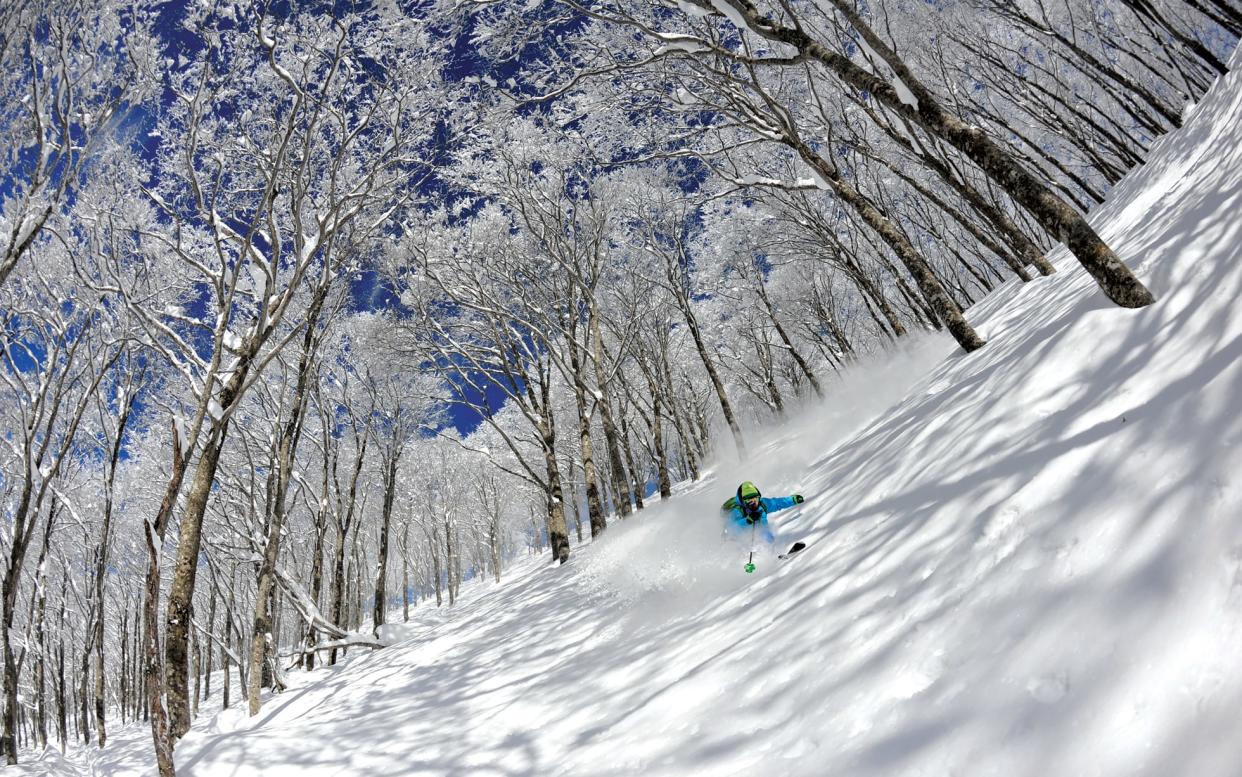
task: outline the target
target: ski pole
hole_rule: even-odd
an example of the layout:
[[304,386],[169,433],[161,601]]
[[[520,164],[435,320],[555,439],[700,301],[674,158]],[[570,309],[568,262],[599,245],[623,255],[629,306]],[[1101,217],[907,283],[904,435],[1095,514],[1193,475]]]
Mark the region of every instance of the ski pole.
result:
[[744,568],[747,573],[752,573],[755,569],[755,565],[753,562],[753,558],[755,550],[755,535],[757,524],[753,522],[751,523],[752,528],[749,559]]

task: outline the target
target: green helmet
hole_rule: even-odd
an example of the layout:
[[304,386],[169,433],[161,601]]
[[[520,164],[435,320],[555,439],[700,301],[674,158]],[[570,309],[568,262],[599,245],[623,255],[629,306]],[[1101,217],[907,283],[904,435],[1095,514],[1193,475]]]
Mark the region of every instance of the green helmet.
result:
[[745,481],[737,488],[737,496],[739,501],[762,496],[760,492],[753,482],[749,481]]

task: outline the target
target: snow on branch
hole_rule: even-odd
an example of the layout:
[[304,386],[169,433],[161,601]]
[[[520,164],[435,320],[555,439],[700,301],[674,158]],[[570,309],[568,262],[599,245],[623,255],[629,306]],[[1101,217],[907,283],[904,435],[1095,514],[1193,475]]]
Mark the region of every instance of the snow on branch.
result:
[[676,33],[655,33],[662,40],[666,42],[653,53],[658,56],[669,52],[678,51],[694,54],[711,50],[712,46],[704,40],[696,36]]
[[702,18],[711,15],[711,11],[702,5],[682,0],[674,0],[677,6],[686,16]]
[[213,633],[208,629],[204,627],[195,619],[191,619],[192,625],[202,634],[217,644],[226,655],[238,666],[243,666],[244,663],[239,655],[228,646],[226,642],[221,640]]
[[[748,4],[744,4],[735,0],[710,0],[710,4],[718,12],[727,17],[734,26],[741,32],[749,32],[758,37],[762,37],[751,25],[744,15],[746,11],[754,12],[753,6],[746,8]],[[773,29],[765,25],[760,25],[766,29]]]
[[754,174],[750,174],[737,178],[728,178],[733,184],[740,187],[753,186],[761,186],[791,190],[801,190],[826,188],[821,186],[814,179],[800,179],[790,182]]
[[275,570],[278,580],[290,597],[294,605],[309,626],[335,639],[344,639],[349,637],[349,632],[330,622],[323,616],[314,602],[300,585],[282,568],[277,566]]
[[[919,107],[918,100],[907,85],[895,72],[888,81],[893,88],[901,102],[917,111]],[[865,36],[859,35],[854,41],[864,53],[866,58],[871,66],[872,71],[878,77],[882,77],[875,64],[887,61],[867,43]]]
[[304,656],[308,654],[337,649],[344,649],[352,647],[369,647],[375,649],[382,649],[385,645],[377,639],[369,635],[354,632],[343,638],[304,647],[298,650],[280,654],[280,657],[284,659]]

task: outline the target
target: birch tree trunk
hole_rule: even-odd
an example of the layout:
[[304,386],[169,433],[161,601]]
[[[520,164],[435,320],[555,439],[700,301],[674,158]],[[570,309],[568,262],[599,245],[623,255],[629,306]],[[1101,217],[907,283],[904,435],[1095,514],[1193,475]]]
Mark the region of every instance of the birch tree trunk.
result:
[[[192,602],[201,546],[202,524],[220,456],[227,435],[228,423],[226,419],[212,425],[196,468],[180,525],[180,541],[166,608],[164,657],[165,691],[168,704],[169,731],[173,745],[189,730],[191,723],[189,689],[189,644],[192,615]],[[239,370],[230,380],[230,384],[244,380],[244,370]]]
[[595,371],[596,384],[599,395],[597,399],[609,462],[615,501],[619,502],[618,511],[622,518],[631,514],[632,508],[628,490],[622,487],[624,482],[618,431],[616,425],[605,373],[604,348],[601,327],[598,312],[593,309],[596,303],[592,302],[592,310],[588,318],[593,352],[591,360]]
[[574,378],[572,387],[576,406],[583,473],[591,535],[594,540],[605,530],[607,525],[600,497],[590,429],[591,422],[587,406],[584,365],[579,353],[579,346],[572,340],[568,343],[572,373]]
[[256,595],[252,634],[250,674],[248,678],[248,703],[250,716],[257,715],[261,707],[262,667],[267,664],[269,651],[273,649],[271,615],[268,607],[276,586],[275,567],[278,562],[286,509],[286,501],[293,463],[308,406],[310,375],[320,340],[316,328],[330,286],[321,279],[310,304],[305,324],[294,392],[291,401],[290,418],[283,424],[277,445],[275,479],[270,500],[271,507],[267,533],[256,583]]
[[900,229],[869,200],[840,176],[836,168],[807,145],[791,128],[786,129],[785,142],[832,187],[834,193],[857,213],[862,219],[893,251],[915,281],[924,299],[931,307],[935,315],[948,329],[962,349],[969,353],[983,346],[984,342],[966,320],[961,308],[954,302],[925,258],[919,253]]
[[[347,582],[345,578],[346,544],[348,533],[352,523],[357,501],[357,486],[370,436],[369,420],[364,428],[351,477],[346,514],[337,516],[337,539],[335,552],[334,575],[332,585],[332,622],[344,625],[346,593]],[[329,665],[335,665],[337,657],[337,648],[333,647],[329,653]]]
[[538,429],[542,445],[547,476],[547,489],[546,493],[549,541],[553,559],[559,563],[565,563],[569,559],[570,548],[564,510],[563,493],[559,467],[556,455],[556,435],[550,400],[549,380],[546,375],[540,382],[542,401],[539,405],[543,410],[538,422]]
[[387,578],[389,535],[393,503],[397,486],[397,470],[401,452],[401,440],[394,440],[392,448],[388,453],[385,471],[383,503],[377,553],[377,575],[375,587],[373,615],[374,636],[379,637],[379,627],[384,624],[387,600]]
[[147,522],[144,533],[148,554],[148,563],[145,587],[145,602],[143,612],[143,639],[145,698],[151,726],[158,771],[161,777],[172,777],[176,774],[173,759],[173,739],[164,705],[164,671],[159,636],[159,606],[161,575],[161,553],[165,535],[186,468],[176,424],[172,428],[172,466],[164,497],[154,521]]

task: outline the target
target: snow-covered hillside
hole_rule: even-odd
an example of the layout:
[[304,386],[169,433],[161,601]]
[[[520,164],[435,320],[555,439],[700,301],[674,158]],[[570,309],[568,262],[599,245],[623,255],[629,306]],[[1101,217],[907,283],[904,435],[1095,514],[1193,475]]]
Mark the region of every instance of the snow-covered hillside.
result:
[[[561,568],[530,560],[497,585],[471,583],[454,610],[421,608],[388,649],[301,677],[252,721],[237,709],[200,722],[176,750],[179,775],[317,775],[606,775],[961,776],[1122,775],[1232,777],[1242,772],[1242,745],[1231,737],[1242,695],[1236,648],[1242,638],[1242,125],[1242,72],[1233,71],[1191,112],[1186,128],[1162,139],[1148,164],[1122,183],[1094,221],[1158,297],[1158,304],[1135,312],[1111,306],[1068,256],[1058,253],[1056,277],[1004,288],[970,314],[990,345],[966,357],[934,337],[858,391],[847,387],[820,409],[756,446],[749,463],[729,467],[621,524]],[[777,518],[782,543],[803,538],[811,547],[789,563],[762,556],[753,576],[741,571],[747,549],[720,544],[718,507],[744,476],[774,495],[801,491],[808,503]],[[105,773],[154,773],[142,727],[122,733],[134,743],[98,757],[95,768]],[[843,444],[838,431],[903,397]],[[29,773],[74,767],[46,760],[18,768]]]

